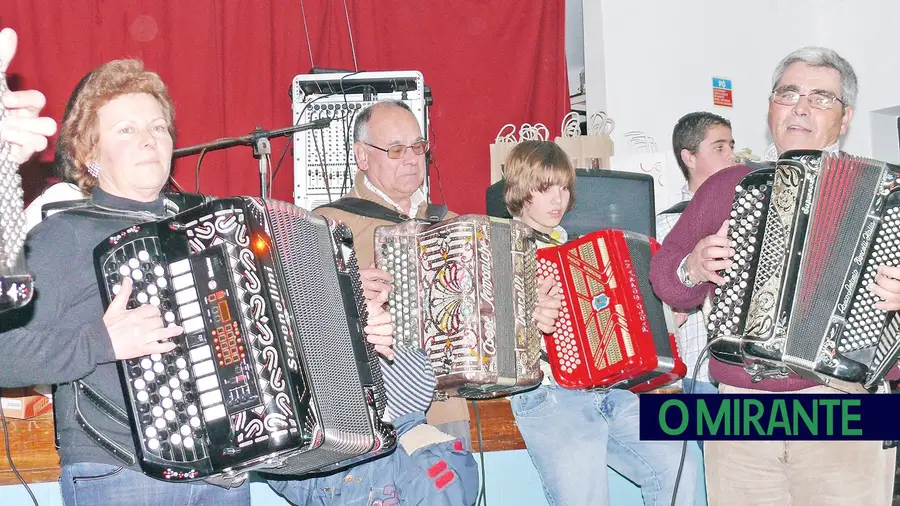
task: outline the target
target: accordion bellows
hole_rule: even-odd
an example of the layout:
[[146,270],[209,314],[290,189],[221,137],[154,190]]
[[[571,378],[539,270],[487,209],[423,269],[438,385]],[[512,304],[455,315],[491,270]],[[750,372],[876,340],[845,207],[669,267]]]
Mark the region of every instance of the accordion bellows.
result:
[[349,228],[286,203],[244,196],[213,201],[164,220],[134,225],[110,237],[94,249],[95,267],[104,301],[108,306],[126,276],[134,281],[129,308],[147,303],[157,306],[165,321],[185,328],[172,352],[118,362],[140,467],[148,475],[167,480],[190,480],[260,469],[274,474],[298,474],[335,469],[394,449],[397,440],[394,427],[381,421],[386,399],[378,358],[362,334],[367,316]]
[[790,151],[783,154],[773,169],[764,169],[748,174],[736,188],[728,231],[736,252],[734,265],[722,273],[727,282],[716,290],[708,322],[709,338],[726,338],[711,345],[711,352],[721,360],[745,366],[756,382],[773,371],[793,371],[802,376],[850,392],[876,389],[900,353],[900,322],[895,311],[888,312],[872,307],[880,300],[868,291],[879,265],[897,266],[900,262],[900,167],[845,154],[830,155],[817,151]]
[[660,248],[654,239],[636,233],[609,229],[594,232],[560,246],[539,249],[539,275],[553,277],[563,286],[564,302],[554,335],[546,337],[547,351],[554,378],[562,387],[578,389],[603,388],[625,388],[637,392],[649,391],[675,381],[686,375],[686,367],[678,355],[674,336],[668,333],[662,303],[652,291],[649,281],[649,267],[652,254]]
[[393,318],[395,345],[421,348],[428,354],[435,371],[438,389],[452,395],[471,398],[485,398],[511,394],[538,384],[543,377],[539,367],[541,334],[532,319],[537,293],[535,244],[532,230],[524,224],[478,215],[463,215],[438,223],[430,223],[412,220],[395,225],[377,227],[375,233],[375,254],[377,265],[393,276],[393,288],[389,298],[389,307]]

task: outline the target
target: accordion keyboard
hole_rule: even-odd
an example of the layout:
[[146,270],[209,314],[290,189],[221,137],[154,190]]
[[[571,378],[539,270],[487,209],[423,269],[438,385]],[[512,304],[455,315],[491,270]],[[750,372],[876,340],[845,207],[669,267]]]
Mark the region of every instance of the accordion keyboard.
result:
[[[753,267],[765,253],[761,249],[766,216],[764,212],[771,194],[771,172],[765,172],[757,177],[748,176],[742,185],[737,187],[730,216],[727,233],[735,252],[732,265],[719,274],[726,280],[724,284],[715,289],[712,304],[712,308],[707,321],[708,337],[710,341],[720,337],[740,337],[745,331],[744,325],[746,321],[749,302],[748,294],[755,281]],[[726,343],[717,343],[712,346],[718,358],[731,362],[743,364],[739,346]]]
[[382,245],[380,268],[392,273],[393,280],[392,289],[389,295],[389,308],[394,326],[394,344],[417,348],[422,347],[419,343],[421,310],[418,311],[419,289],[417,265],[415,261],[416,249],[416,241],[414,237],[402,236],[398,237],[388,237]]
[[[551,336],[556,349],[559,366],[563,371],[571,374],[581,365],[582,361],[570,310],[566,298],[562,298],[559,316],[555,327],[555,331]],[[538,275],[544,278],[552,276],[561,287],[563,280],[557,264],[544,258],[538,258]],[[592,346],[594,350],[599,346]]]
[[[144,449],[166,461],[181,462],[196,461],[207,457],[206,438],[206,421],[225,417],[225,409],[219,389],[210,349],[205,346],[189,350],[183,335],[172,339],[177,344],[173,351],[124,361],[129,380],[128,389],[140,415],[137,420]],[[125,244],[109,255],[103,267],[107,282],[113,294],[119,294],[123,280],[127,277],[132,279],[132,292],[127,305],[128,309],[148,304],[158,307],[167,326],[184,325],[186,332],[204,324],[199,318],[200,308],[190,275],[185,276],[187,260],[172,265],[170,272],[162,265],[158,240],[149,238]],[[239,331],[230,338],[241,343]],[[183,321],[182,316],[195,316],[194,320]],[[219,361],[225,359],[220,351]]]

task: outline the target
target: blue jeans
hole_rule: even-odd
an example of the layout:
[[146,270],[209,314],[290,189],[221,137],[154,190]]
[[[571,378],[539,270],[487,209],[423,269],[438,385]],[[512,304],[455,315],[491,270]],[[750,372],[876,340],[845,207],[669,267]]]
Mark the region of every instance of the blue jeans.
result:
[[[420,439],[414,449],[410,443],[411,454],[403,444],[403,438],[394,452],[378,458],[332,474],[307,477],[280,477],[276,479],[270,475],[266,476],[269,486],[291,503],[300,506],[388,506],[392,505],[441,506],[469,506],[475,502],[479,489],[478,467],[472,454],[463,449],[461,441],[447,437],[446,441],[424,444]],[[402,416],[394,421],[400,436],[425,423],[424,412],[417,412]]]
[[[626,390],[599,391],[593,392],[542,385],[537,389],[511,397],[512,409],[529,453],[541,477],[546,497],[550,505],[581,506],[608,506],[610,502],[606,465],[640,486],[645,506],[670,506],[681,454],[682,441],[641,441],[639,435],[639,403],[636,395]],[[695,506],[699,467],[696,457],[687,452],[677,495],[677,506]]]
[[248,479],[239,487],[228,489],[223,488],[200,481],[175,483],[155,479],[136,471],[108,464],[92,463],[77,463],[64,466],[61,471],[60,486],[64,504],[68,506],[110,506],[114,505],[137,506],[216,506],[220,505],[237,506],[250,506],[250,488]]
[[686,377],[681,380],[683,385],[682,389],[685,394],[718,394],[719,392],[718,387],[707,381],[698,381],[694,382],[689,378]]

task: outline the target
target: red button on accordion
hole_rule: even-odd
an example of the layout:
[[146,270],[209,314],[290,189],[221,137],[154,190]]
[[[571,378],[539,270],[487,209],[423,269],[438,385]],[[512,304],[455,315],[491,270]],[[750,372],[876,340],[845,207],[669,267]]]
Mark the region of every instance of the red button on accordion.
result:
[[668,332],[662,303],[652,291],[649,280],[650,258],[660,247],[654,239],[627,231],[609,229],[594,232],[560,246],[538,249],[538,271],[541,276],[552,276],[563,286],[564,302],[554,335],[545,337],[550,365],[555,379],[562,387],[580,389],[603,388],[624,388],[637,392],[650,391],[677,380],[686,374],[686,367],[678,354],[674,336]]

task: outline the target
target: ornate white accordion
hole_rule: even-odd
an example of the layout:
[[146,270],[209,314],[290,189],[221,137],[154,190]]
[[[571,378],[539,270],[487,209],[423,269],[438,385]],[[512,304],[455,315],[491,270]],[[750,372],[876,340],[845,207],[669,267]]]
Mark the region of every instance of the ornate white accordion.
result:
[[537,297],[536,274],[536,247],[530,228],[516,221],[501,220],[479,215],[465,215],[434,224],[412,220],[396,225],[377,227],[375,233],[375,253],[377,265],[393,276],[393,286],[389,303],[395,329],[395,345],[423,348],[429,356],[435,371],[439,389],[451,395],[473,398],[492,397],[514,393],[538,384],[543,377],[539,367],[541,334],[531,318]]
[[900,266],[900,167],[844,154],[830,155],[815,151],[792,151],[784,153],[773,169],[765,169],[748,174],[736,189],[728,232],[736,252],[734,264],[722,274],[727,282],[716,290],[708,325],[710,340],[719,337],[731,338],[712,344],[711,353],[722,361],[745,365],[755,381],[790,371],[846,391],[874,390],[900,355],[900,320],[895,312],[886,312],[872,307],[878,300],[866,288],[874,279],[878,265]]
[[[8,142],[0,141],[0,312],[26,305],[33,296],[33,277],[26,271],[24,248],[26,233],[26,223],[23,208],[23,192],[18,164],[12,159],[11,146]],[[0,73],[0,100],[8,90],[5,73]],[[9,117],[9,112],[0,101],[0,122]]]
[[185,328],[173,352],[120,361],[120,371],[140,465],[147,475],[172,480],[191,480],[219,474],[229,475],[253,469],[278,474],[300,474],[337,468],[390,450],[397,444],[395,428],[381,421],[386,402],[379,361],[361,333],[367,317],[349,228],[279,201],[239,197],[213,201],[164,220],[136,225],[115,234],[94,249],[95,266],[105,303],[109,304],[127,275],[134,282],[129,308],[148,303],[159,307],[165,321]]

